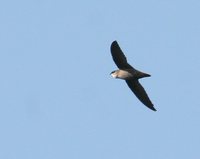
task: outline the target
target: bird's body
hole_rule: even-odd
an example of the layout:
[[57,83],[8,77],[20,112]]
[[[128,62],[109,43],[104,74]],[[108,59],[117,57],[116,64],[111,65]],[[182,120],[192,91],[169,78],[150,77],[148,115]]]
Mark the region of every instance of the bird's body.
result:
[[118,69],[120,70],[116,70],[111,73],[111,75],[112,77],[121,79],[126,80],[136,80],[140,78],[147,77],[151,76],[150,75],[139,71],[134,69]]
[[121,79],[125,80],[129,80],[134,78],[135,74],[132,70],[118,70],[114,71],[111,75],[112,75],[112,77]]
[[149,108],[155,111],[156,111],[146,92],[142,86],[139,82],[138,79],[145,77],[150,77],[150,75],[146,73],[139,71],[134,68],[129,64],[127,62],[126,58],[121,49],[116,41],[114,41],[111,45],[111,53],[114,61],[117,66],[118,66],[119,70],[112,71],[111,74],[112,77],[121,79],[125,80],[127,84],[129,87],[141,102]]

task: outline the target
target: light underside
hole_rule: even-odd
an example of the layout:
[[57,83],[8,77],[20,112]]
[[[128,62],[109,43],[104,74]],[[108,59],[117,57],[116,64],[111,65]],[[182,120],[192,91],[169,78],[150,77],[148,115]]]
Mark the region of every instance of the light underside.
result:
[[116,73],[112,73],[111,75],[113,78],[117,78],[117,77]]

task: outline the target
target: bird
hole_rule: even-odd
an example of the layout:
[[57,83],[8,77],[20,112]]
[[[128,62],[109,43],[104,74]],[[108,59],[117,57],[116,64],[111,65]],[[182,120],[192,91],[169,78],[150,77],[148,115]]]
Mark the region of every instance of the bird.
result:
[[112,42],[110,49],[113,60],[119,69],[111,72],[110,74],[113,78],[125,80],[128,86],[135,95],[145,106],[154,111],[156,111],[153,104],[149,98],[145,90],[141,84],[140,85],[139,79],[142,78],[146,77],[150,77],[151,75],[140,71],[131,66],[127,61],[126,57],[120,47],[117,41],[116,40]]

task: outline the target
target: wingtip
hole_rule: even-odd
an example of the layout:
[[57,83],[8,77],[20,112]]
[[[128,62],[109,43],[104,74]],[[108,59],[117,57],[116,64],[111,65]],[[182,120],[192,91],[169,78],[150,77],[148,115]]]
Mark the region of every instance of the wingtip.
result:
[[118,44],[116,40],[114,40],[111,45]]
[[156,112],[157,110],[154,108],[155,109],[151,109]]
[[150,109],[156,112],[157,111],[153,106],[153,104],[150,108],[149,106]]
[[118,43],[115,39],[111,44],[111,52],[113,49],[117,49],[120,48]]
[[147,103],[149,104],[145,104],[148,108],[154,111],[157,111],[154,107],[153,103]]

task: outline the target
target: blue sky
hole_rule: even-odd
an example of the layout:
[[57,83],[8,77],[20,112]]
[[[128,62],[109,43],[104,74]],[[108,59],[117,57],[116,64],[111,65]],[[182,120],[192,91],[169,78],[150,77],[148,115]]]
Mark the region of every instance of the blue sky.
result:
[[[142,159],[178,159],[200,158],[200,129],[199,125],[200,119],[199,83],[200,79],[200,49],[199,45],[200,37],[200,23],[199,19],[200,11],[200,1],[196,0],[149,0],[138,1],[132,0],[117,1],[111,0],[94,1],[90,0],[81,1],[69,0],[17,0],[0,1],[0,72],[1,76],[0,81],[0,158],[7,159],[109,159],[133,158]],[[149,73],[151,77],[140,80],[158,111],[154,113],[139,102],[123,81],[112,79],[108,73],[116,69],[110,53],[110,45],[113,40],[117,40],[127,57],[129,62],[137,69]]]

